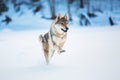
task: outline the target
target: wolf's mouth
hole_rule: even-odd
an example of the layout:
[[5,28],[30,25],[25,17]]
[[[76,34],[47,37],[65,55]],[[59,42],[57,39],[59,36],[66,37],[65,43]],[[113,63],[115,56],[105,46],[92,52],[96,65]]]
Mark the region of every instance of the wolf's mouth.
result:
[[67,32],[69,28],[66,27],[66,29],[61,28],[61,29],[63,32]]

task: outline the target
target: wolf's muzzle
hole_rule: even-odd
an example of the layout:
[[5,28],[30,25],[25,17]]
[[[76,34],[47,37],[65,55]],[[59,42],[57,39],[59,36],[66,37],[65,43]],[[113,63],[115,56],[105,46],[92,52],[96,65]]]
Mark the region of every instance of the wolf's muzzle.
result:
[[62,27],[61,30],[64,32],[66,32],[70,29],[67,27],[66,26],[65,31]]

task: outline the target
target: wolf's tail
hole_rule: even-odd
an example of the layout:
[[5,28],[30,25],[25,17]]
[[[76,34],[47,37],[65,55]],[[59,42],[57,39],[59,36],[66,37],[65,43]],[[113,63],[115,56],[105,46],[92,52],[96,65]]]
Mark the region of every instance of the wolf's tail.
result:
[[39,37],[40,42],[44,41],[43,40],[43,36],[41,34]]

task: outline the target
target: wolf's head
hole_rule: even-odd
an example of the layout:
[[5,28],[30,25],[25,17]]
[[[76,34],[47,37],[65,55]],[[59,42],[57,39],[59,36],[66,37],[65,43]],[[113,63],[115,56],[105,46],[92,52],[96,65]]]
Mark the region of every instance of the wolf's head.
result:
[[55,25],[54,25],[56,30],[57,30],[58,33],[63,34],[61,33],[66,33],[67,32],[69,28],[68,27],[68,17],[66,13],[62,18],[60,15],[61,14],[58,14],[55,20]]

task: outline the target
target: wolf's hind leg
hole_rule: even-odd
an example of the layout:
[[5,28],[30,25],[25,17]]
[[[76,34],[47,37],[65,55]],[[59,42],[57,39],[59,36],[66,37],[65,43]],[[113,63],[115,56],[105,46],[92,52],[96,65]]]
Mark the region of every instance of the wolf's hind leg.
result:
[[45,59],[47,64],[49,64],[49,53],[48,52],[44,52]]
[[52,50],[51,55],[51,59],[53,57],[55,50]]
[[54,54],[54,51],[56,50],[50,49],[48,50],[50,51],[44,50],[45,51],[44,55],[46,60],[46,62],[48,65],[50,61]]

